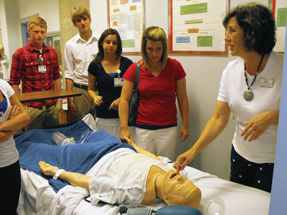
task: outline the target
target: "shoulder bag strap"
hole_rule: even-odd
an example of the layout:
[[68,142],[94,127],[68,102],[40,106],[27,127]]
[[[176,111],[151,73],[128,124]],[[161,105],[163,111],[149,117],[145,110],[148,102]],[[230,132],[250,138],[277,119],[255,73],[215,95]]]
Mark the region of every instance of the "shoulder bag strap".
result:
[[134,89],[137,89],[138,87],[139,78],[140,72],[140,66],[138,62],[136,64],[136,73],[134,81]]

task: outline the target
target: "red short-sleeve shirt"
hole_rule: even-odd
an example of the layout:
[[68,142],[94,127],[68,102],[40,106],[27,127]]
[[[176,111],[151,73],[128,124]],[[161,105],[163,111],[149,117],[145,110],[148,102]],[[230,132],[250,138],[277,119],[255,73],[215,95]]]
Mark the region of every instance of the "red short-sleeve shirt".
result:
[[[140,96],[138,111],[137,116],[136,124],[142,125],[153,126],[168,126],[173,125],[177,123],[176,110],[176,81],[180,80],[186,76],[186,74],[182,66],[178,61],[174,59],[168,58],[165,68],[162,71],[159,76],[156,77],[147,70],[140,65],[140,75],[138,88]],[[132,64],[126,72],[124,78],[130,81],[134,82],[135,75],[136,69],[136,65]]]

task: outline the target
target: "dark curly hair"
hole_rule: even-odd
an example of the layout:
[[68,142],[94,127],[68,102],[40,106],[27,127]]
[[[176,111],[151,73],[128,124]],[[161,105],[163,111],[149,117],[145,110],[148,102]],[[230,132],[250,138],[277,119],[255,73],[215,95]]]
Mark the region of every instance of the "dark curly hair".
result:
[[122,52],[122,44],[120,36],[117,30],[112,28],[108,28],[110,29],[107,29],[102,33],[98,42],[98,52],[94,60],[96,61],[94,62],[100,63],[104,57],[104,54],[103,43],[107,36],[108,37],[110,35],[116,35],[117,39],[117,48],[116,53],[117,57],[121,57],[120,56]]
[[272,17],[272,12],[266,7],[260,4],[256,3],[250,3],[246,5],[240,5],[231,10],[226,16],[222,22],[223,26],[227,29],[229,22],[231,18],[235,17],[240,27],[243,31],[243,34],[245,43],[245,47],[247,51],[253,51],[257,52],[261,55],[271,52],[276,43],[276,39],[275,34],[276,28],[275,23]]

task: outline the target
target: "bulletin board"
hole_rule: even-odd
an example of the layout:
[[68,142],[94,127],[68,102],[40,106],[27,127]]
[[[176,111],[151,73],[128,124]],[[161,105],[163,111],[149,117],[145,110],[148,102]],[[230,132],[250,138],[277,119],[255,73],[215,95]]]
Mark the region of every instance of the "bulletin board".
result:
[[287,16],[287,1],[285,0],[273,0],[272,5],[272,9],[275,21],[277,28],[276,33],[276,37],[277,41],[275,46],[273,50],[277,52],[284,53],[285,47],[286,26]]
[[141,50],[141,39],[143,32],[145,28],[145,21],[144,0],[108,0],[108,17],[109,27],[116,29],[119,33],[122,41],[123,53],[126,54],[140,54]]
[[228,46],[225,40],[225,29],[222,24],[223,19],[229,10],[229,0],[169,0],[169,13],[170,17],[169,24],[169,38],[170,54],[197,55],[221,55],[226,56],[228,53]]

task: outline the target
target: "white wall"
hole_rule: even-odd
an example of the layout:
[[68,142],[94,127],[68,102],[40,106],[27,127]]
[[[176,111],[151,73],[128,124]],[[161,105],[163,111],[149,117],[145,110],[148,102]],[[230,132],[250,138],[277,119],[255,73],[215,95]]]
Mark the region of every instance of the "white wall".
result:
[[19,10],[18,11],[20,20],[21,19],[31,16],[38,13],[40,17],[42,17],[46,21],[48,26],[47,33],[56,31],[60,31],[59,12],[59,0],[40,0],[42,1],[34,0],[17,0],[18,2],[18,6]]
[[3,78],[5,79],[9,79],[10,73],[11,61],[12,55],[16,49],[20,46],[19,39],[20,31],[19,24],[18,7],[17,0],[0,0],[0,12],[1,20],[2,36],[2,40],[5,52],[6,57],[7,55],[6,64],[2,66],[3,74]]

